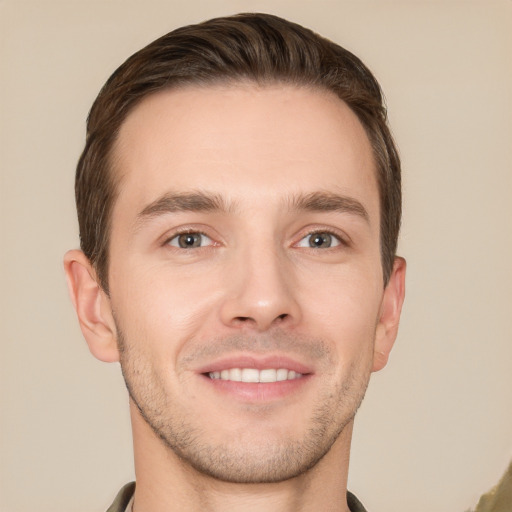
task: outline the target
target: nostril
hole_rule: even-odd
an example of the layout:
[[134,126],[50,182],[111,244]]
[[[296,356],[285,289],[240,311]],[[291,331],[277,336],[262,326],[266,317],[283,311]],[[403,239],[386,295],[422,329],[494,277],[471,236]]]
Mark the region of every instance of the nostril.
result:
[[256,327],[260,329],[266,329],[272,325],[276,325],[281,323],[287,320],[290,315],[288,313],[284,313],[272,318],[255,317],[247,316],[237,316],[232,319],[233,325],[244,326],[252,326]]

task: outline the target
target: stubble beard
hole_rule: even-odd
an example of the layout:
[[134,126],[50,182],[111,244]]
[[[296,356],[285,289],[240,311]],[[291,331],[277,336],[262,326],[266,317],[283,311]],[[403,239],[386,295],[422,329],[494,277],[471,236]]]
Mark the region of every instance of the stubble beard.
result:
[[[210,441],[211,437],[197,422],[175,404],[166,392],[162,381],[152,365],[128,343],[118,327],[118,344],[121,356],[120,360],[122,372],[129,395],[144,420],[166,448],[179,457],[180,461],[202,474],[224,482],[250,484],[281,482],[307,473],[326,455],[347,426],[353,419],[363,399],[369,381],[370,369],[356,364],[351,366],[343,381],[330,389],[323,389],[310,416],[309,423],[299,440],[282,435],[278,442],[272,438],[263,440],[257,444],[242,435],[238,439],[227,432],[225,442],[215,444]],[[229,341],[230,345],[246,346],[250,343],[244,338],[234,338]]]

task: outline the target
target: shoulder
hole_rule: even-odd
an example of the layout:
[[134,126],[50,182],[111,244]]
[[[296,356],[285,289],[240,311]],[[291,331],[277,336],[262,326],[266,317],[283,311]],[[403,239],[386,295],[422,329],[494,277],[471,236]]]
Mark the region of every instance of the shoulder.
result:
[[512,496],[512,461],[507,470],[498,484],[490,491],[481,497],[474,512],[506,512],[511,510]]
[[362,504],[357,498],[356,496],[351,493],[347,491],[347,503],[351,512],[366,512],[366,510]]
[[131,482],[127,484],[120,490],[111,506],[110,506],[106,512],[125,512],[126,507],[134,493],[135,489],[135,482]]

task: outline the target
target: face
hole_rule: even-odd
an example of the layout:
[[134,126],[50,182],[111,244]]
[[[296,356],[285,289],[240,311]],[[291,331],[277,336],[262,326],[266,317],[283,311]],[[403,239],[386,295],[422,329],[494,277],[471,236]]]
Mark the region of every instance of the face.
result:
[[384,293],[379,240],[379,202],[372,152],[363,128],[347,106],[328,92],[289,86],[236,85],[166,91],[147,98],[125,120],[113,155],[120,180],[120,192],[113,211],[109,269],[110,303],[116,324],[122,370],[137,412],[172,452],[199,471],[230,482],[268,482],[288,479],[309,469],[338,443],[344,428],[350,424],[364,394],[374,360],[374,343],[379,327]]

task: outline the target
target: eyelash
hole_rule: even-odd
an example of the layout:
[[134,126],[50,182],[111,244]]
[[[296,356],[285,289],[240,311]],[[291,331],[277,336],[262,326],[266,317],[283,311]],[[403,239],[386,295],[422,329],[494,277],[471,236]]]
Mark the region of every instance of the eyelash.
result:
[[[212,245],[216,245],[213,239],[207,234],[203,231],[196,229],[192,229],[184,228],[173,233],[170,237],[166,238],[163,244],[164,246],[171,245],[171,242],[181,236],[189,234],[192,235],[200,235],[209,239],[213,243],[206,246],[201,246],[196,248],[206,248]],[[175,248],[181,248],[180,246]]]
[[[313,229],[302,236],[301,237],[298,242],[294,243],[293,246],[297,247],[300,243],[309,237],[316,235],[328,235],[336,239],[337,245],[325,248],[322,250],[333,249],[339,246],[347,247],[351,246],[346,237],[340,235],[340,233],[332,229],[324,228],[319,228],[317,229]],[[213,242],[205,246],[189,247],[198,249],[201,248],[205,249],[212,246],[218,245],[208,234],[201,230],[189,228],[184,228],[175,232],[169,237],[165,239],[163,245],[169,245],[178,249],[186,249],[185,247],[181,247],[171,244],[172,241],[183,235],[199,235]],[[311,246],[302,248],[314,249],[312,250],[323,249],[320,247],[316,248]]]
[[[326,234],[331,236],[337,241],[339,246],[348,247],[350,244],[346,237],[342,236],[338,231],[332,229],[326,228],[320,228],[316,229],[313,229],[300,238],[298,242],[293,245],[296,245],[308,237],[315,235],[322,235]],[[338,246],[330,247],[323,250],[330,249],[334,249]],[[313,247],[309,247],[310,249],[317,250]]]

